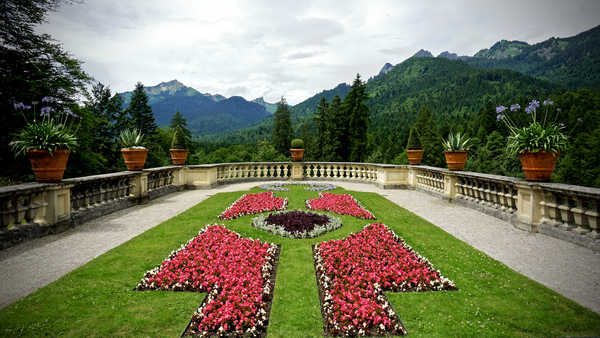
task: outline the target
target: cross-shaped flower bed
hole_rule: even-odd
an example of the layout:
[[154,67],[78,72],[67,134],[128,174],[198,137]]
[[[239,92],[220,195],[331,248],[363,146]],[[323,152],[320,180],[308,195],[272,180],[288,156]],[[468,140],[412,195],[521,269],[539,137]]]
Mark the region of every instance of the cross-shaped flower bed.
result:
[[221,225],[208,226],[178,250],[173,252],[157,267],[147,272],[135,290],[161,290],[207,292],[208,294],[203,303],[193,315],[185,334],[208,336],[220,335],[253,336],[265,335],[275,282],[276,265],[280,251],[277,245],[244,238]]
[[342,226],[341,220],[337,217],[321,214],[313,213],[297,210],[280,212],[265,215],[261,215],[254,218],[252,225],[257,228],[267,231],[283,237],[298,238],[313,238],[327,232],[332,231]]
[[381,223],[374,223],[367,226],[361,231],[341,240],[332,240],[316,244],[313,251],[325,326],[325,336],[364,335],[406,335],[406,330],[382,291],[400,292],[413,291],[456,290],[454,283],[441,275],[428,260],[417,253],[391,230]]
[[238,199],[219,216],[219,219],[225,219],[229,220],[246,215],[254,214],[269,211],[284,210],[287,206],[288,202],[287,198],[276,197],[272,191],[252,194],[245,194]]
[[317,210],[323,210],[332,212],[343,215],[350,215],[358,218],[369,219],[375,219],[372,213],[363,208],[356,199],[354,199],[351,195],[347,194],[319,193],[319,198],[307,200],[306,205],[308,209]]

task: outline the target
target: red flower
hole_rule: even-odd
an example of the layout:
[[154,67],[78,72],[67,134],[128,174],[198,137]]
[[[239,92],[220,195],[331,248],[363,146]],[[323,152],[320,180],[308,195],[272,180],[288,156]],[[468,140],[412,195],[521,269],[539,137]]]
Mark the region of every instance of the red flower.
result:
[[278,247],[274,244],[263,243],[258,240],[246,239],[222,226],[215,225],[207,227],[185,245],[173,253],[155,269],[149,271],[135,289],[142,290],[163,290],[208,292],[205,302],[192,317],[193,324],[191,328],[193,333],[229,333],[253,335],[265,328],[268,319],[266,310],[273,285],[271,283],[274,261]]
[[229,220],[246,215],[269,211],[284,210],[287,206],[288,199],[276,197],[273,192],[270,191],[266,192],[251,194],[245,194],[237,200],[219,216],[219,219],[227,219]]
[[456,289],[453,282],[441,276],[440,272],[434,269],[430,262],[413,251],[409,246],[382,223],[375,223],[366,226],[361,232],[351,235],[345,239],[323,242],[315,246],[315,257],[318,281],[325,293],[322,305],[326,316],[327,325],[330,335],[371,335],[406,334],[405,330],[382,291],[420,291]]
[[329,211],[343,215],[349,215],[360,218],[367,219],[375,219],[373,214],[361,207],[358,201],[348,194],[342,194],[342,195],[330,193],[320,193],[318,198],[305,201],[308,209]]

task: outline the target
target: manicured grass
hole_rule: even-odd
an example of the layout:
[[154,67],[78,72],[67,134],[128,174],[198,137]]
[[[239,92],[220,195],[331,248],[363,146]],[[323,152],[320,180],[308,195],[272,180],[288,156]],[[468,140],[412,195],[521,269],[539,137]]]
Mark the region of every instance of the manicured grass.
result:
[[[369,221],[341,215],[344,226],[314,239],[287,239],[251,227],[251,215],[228,221],[217,221],[217,216],[245,192],[219,193],[194,207],[114,249],[22,300],[0,311],[0,336],[41,336],[45,335],[88,336],[177,336],[182,332],[194,311],[202,301],[205,295],[190,292],[132,291],[146,271],[157,266],[169,253],[194,236],[206,224],[224,224],[241,235],[280,244],[282,248],[268,334],[273,337],[293,337],[322,336],[322,320],[310,245],[329,239],[342,239],[352,232],[360,231]],[[350,192],[360,203],[422,255],[428,258],[443,275],[456,283],[458,291],[386,294],[408,330],[410,336],[556,336],[600,334],[600,316],[519,274],[384,198],[374,193]],[[279,197],[288,196],[290,209],[305,209],[304,200],[317,197],[317,192],[305,191],[301,186],[290,186],[290,191],[276,192]],[[263,191],[256,187],[248,192]],[[338,188],[333,193],[346,192]]]

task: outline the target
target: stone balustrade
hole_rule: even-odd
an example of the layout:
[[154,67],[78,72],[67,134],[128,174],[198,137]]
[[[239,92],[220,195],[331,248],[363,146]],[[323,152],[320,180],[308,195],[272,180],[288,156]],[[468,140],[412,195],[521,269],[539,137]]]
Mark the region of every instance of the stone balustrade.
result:
[[248,163],[228,163],[182,166],[172,166],[69,179],[57,184],[31,183],[0,188],[0,234],[1,248],[5,248],[27,239],[61,231],[69,227],[117,210],[123,209],[181,189],[206,189],[218,185],[249,181],[293,180],[314,180],[359,182],[373,184],[383,189],[415,189],[424,191],[454,203],[469,207],[508,221],[518,228],[532,232],[540,232],[576,243],[600,251],[600,231],[598,224],[600,201],[600,189],[549,183],[534,183],[515,178],[423,166],[394,165],[341,162],[252,162]]
[[303,178],[314,180],[328,180],[335,181],[337,180],[363,182],[377,182],[378,169],[376,164],[362,163],[338,162],[303,162],[302,168]]

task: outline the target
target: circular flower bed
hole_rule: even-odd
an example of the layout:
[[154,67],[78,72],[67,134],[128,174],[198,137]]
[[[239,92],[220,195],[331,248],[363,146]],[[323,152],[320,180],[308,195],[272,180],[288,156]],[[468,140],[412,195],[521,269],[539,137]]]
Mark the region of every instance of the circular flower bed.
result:
[[254,218],[252,225],[257,228],[270,232],[283,237],[298,238],[312,238],[341,227],[342,224],[340,219],[336,217],[322,214],[313,213],[297,210],[275,213],[268,215],[262,215]]
[[292,182],[279,182],[275,183],[268,183],[260,185],[259,187],[264,190],[281,191],[290,191],[286,186],[291,185],[302,185],[306,186],[304,190],[311,191],[326,191],[335,189],[337,186],[331,184],[325,183],[316,183],[314,182],[310,183],[304,182],[300,183]]

